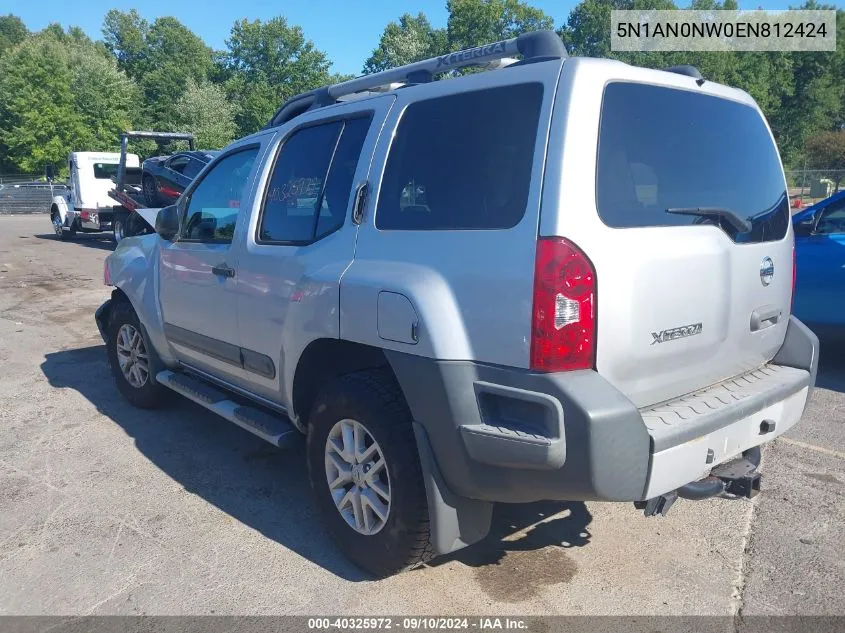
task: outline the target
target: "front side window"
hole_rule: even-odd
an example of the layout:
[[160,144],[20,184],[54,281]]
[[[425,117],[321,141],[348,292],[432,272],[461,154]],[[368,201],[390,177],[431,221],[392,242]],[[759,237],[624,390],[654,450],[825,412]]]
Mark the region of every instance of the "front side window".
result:
[[225,156],[208,171],[192,192],[186,202],[181,235],[182,240],[227,243],[231,242],[236,225],[237,218],[252,168],[258,153],[259,147],[252,147]]
[[182,172],[184,176],[190,179],[194,179],[199,173],[205,165],[205,163],[195,158],[190,158],[187,165]]
[[505,229],[515,226],[526,212],[543,89],[540,83],[528,83],[494,88],[436,98],[411,104],[407,107],[397,128],[385,169],[376,214],[376,228],[384,230],[428,230]]
[[185,156],[178,156],[171,159],[170,160],[167,165],[169,169],[178,173],[183,173],[183,172],[188,164],[189,158]]
[[816,234],[834,234],[845,233],[845,197],[831,204],[823,210],[816,227]]
[[[777,151],[763,119],[755,109],[745,104],[692,91],[636,83],[614,82],[605,87],[598,143],[596,198],[599,215],[606,225],[617,228],[716,224],[738,242],[761,242],[783,239],[788,228],[789,214],[784,178]],[[694,210],[699,208],[726,209],[750,223],[751,231],[740,233],[716,214],[686,215],[670,213],[666,209]]]
[[93,163],[94,175],[96,179],[107,180],[117,175],[118,169],[118,164],[112,163]]
[[367,117],[344,121],[340,120],[304,128],[292,133],[281,147],[268,184],[258,231],[258,241],[308,244],[334,231],[344,223],[354,175],[371,119]]

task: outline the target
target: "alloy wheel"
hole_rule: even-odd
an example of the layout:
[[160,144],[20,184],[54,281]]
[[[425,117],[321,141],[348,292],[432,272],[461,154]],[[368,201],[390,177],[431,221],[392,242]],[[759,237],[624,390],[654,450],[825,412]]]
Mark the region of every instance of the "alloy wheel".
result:
[[138,329],[132,325],[127,323],[121,326],[118,331],[116,344],[118,361],[123,376],[132,387],[137,388],[143,387],[149,379],[149,357],[144,342],[143,337]]
[[391,504],[391,491],[389,475],[384,455],[379,444],[362,423],[349,419],[344,419],[335,424],[328,435],[325,447],[325,469],[328,486],[337,510],[350,527],[360,534],[371,535],[378,533],[384,526],[388,518]]

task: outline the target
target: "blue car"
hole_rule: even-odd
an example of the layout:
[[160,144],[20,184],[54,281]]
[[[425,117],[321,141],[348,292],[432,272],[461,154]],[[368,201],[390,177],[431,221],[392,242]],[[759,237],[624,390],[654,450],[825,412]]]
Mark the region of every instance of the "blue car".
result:
[[845,333],[845,191],[842,191],[794,215],[795,242],[797,271],[793,312],[798,318],[817,330],[840,334]]

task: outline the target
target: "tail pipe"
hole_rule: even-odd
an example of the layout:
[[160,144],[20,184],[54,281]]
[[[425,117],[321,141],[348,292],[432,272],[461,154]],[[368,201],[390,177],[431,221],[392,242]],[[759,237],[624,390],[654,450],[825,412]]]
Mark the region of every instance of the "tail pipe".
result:
[[635,507],[644,510],[645,516],[665,515],[678,497],[693,500],[701,500],[727,493],[741,497],[752,498],[760,492],[761,475],[756,472],[761,460],[761,451],[759,446],[743,452],[742,457],[718,466],[711,471],[711,475],[701,480],[689,483],[676,490],[643,502],[635,502]]

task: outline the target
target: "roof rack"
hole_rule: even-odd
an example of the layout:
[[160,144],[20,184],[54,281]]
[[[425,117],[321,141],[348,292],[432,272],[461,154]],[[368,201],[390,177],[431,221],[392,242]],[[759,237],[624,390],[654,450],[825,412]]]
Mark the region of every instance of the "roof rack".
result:
[[[526,33],[513,38],[435,57],[399,67],[367,75],[300,94],[286,101],[274,115],[265,128],[275,127],[308,110],[336,103],[343,97],[367,91],[378,92],[396,88],[390,84],[426,83],[432,81],[436,75],[463,67],[484,65],[521,54],[524,62],[529,62],[565,58],[568,53],[560,37],[554,31],[546,30]],[[493,69],[502,65],[489,64]]]

